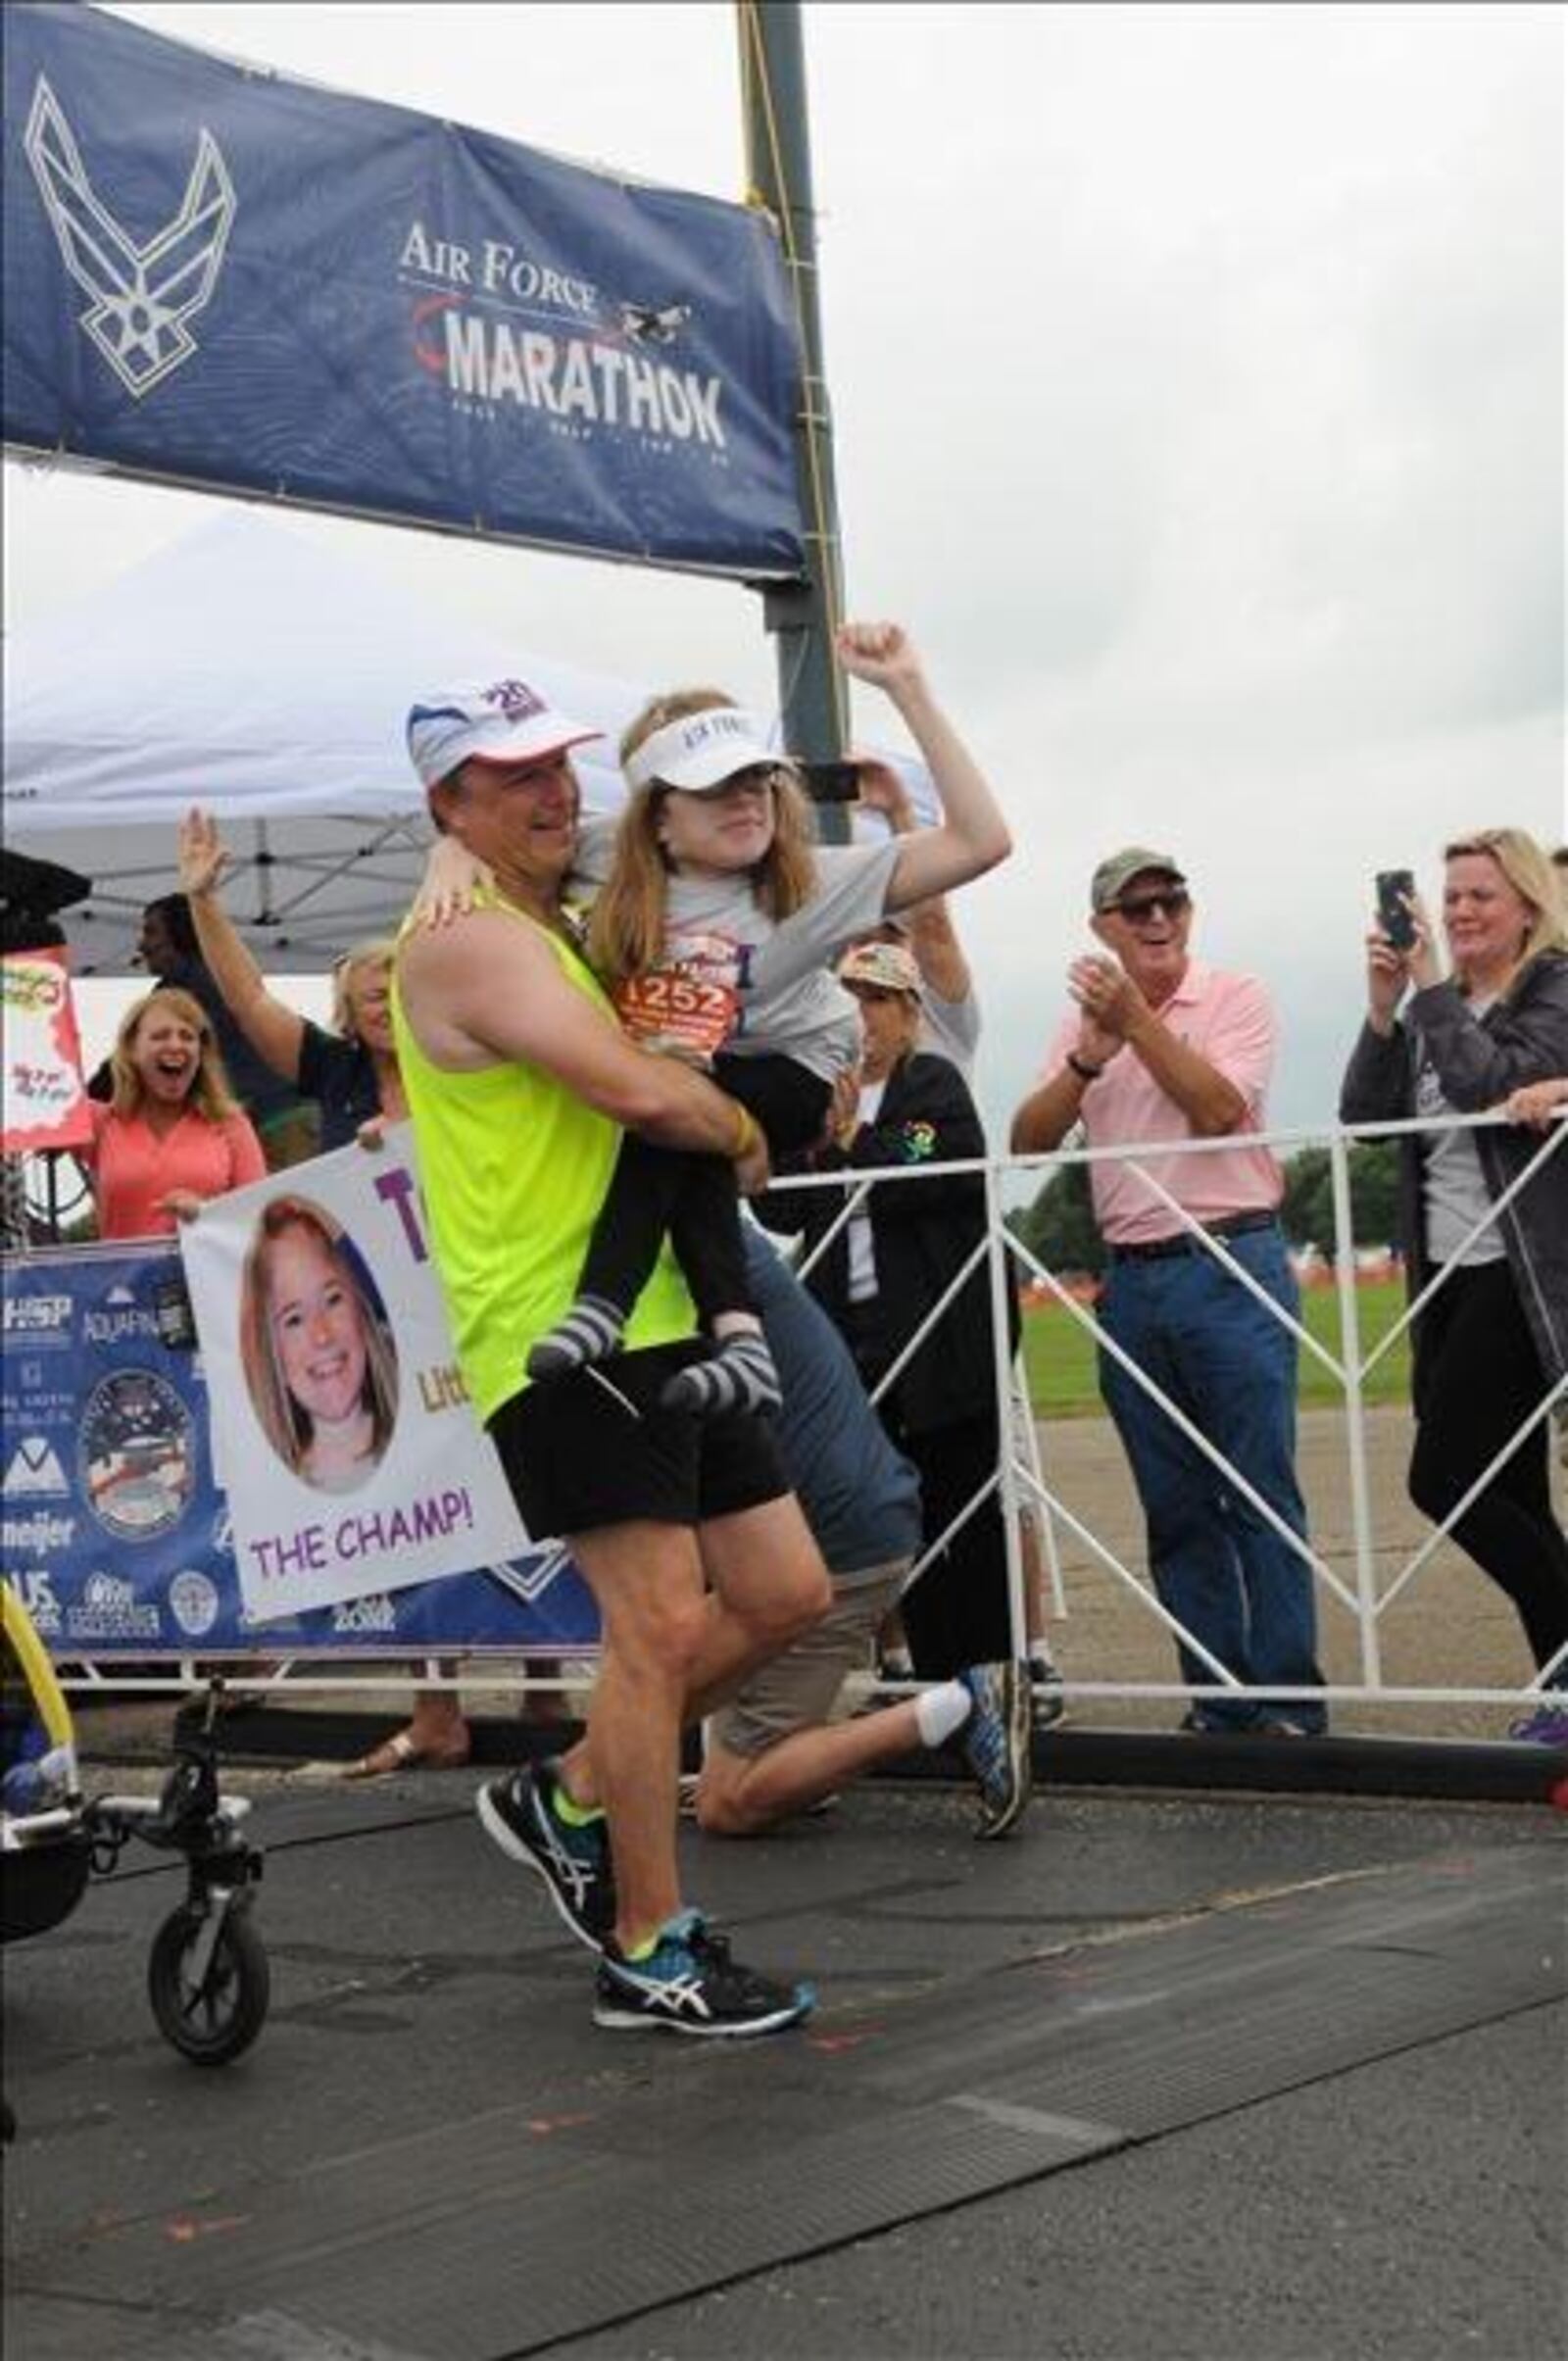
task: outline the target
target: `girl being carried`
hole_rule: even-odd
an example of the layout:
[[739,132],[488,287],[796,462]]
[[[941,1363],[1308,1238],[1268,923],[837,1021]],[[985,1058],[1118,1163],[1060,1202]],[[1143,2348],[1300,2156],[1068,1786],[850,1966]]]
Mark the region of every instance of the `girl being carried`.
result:
[[[680,692],[651,703],[623,734],[620,753],[629,798],[617,823],[590,822],[582,830],[575,868],[582,890],[595,895],[587,945],[629,1035],[644,1047],[701,1063],[743,1107],[734,1155],[742,1158],[759,1131],[773,1156],[805,1149],[822,1136],[836,1086],[858,1070],[859,1012],[828,969],[835,953],[892,913],[975,878],[1006,857],[1011,841],[991,790],[930,695],[914,648],[899,625],[844,625],[836,641],[846,670],[883,689],[905,719],[932,773],[945,811],[941,826],[870,845],[821,849],[811,843],[809,812],[791,765],[768,747],[768,729],[714,689]],[[527,1374],[542,1379],[611,1357],[667,1233],[715,1352],[671,1379],[666,1399],[707,1415],[777,1404],[779,1383],[746,1284],[739,1209],[730,1160],[659,1148],[627,1133],[596,1225],[570,1312],[532,1347]],[[422,899],[437,908],[461,900],[474,881],[473,864],[453,846],[434,853]]]

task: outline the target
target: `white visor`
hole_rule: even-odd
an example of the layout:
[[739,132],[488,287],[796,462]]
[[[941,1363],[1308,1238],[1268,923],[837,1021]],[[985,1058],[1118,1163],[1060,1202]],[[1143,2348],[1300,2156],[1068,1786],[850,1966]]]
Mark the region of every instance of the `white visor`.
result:
[[769,729],[756,716],[735,707],[708,710],[667,724],[652,734],[624,763],[627,787],[634,792],[657,782],[673,789],[696,792],[713,788],[743,769],[778,763],[787,759],[771,741]]

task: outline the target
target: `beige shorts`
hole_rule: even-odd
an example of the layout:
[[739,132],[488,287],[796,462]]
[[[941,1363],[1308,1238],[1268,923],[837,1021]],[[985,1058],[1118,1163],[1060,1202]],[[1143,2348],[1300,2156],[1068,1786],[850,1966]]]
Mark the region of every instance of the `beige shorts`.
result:
[[846,1677],[867,1666],[878,1627],[899,1597],[912,1559],[904,1558],[836,1585],[832,1606],[819,1624],[750,1677],[742,1691],[709,1720],[709,1743],[739,1756],[757,1757],[799,1730],[828,1723]]

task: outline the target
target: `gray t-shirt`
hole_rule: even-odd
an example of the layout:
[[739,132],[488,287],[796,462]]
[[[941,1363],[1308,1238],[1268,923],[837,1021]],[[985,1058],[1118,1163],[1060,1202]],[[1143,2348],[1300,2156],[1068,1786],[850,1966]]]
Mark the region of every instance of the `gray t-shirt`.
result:
[[[1427,1249],[1433,1263],[1458,1262],[1464,1268],[1503,1259],[1507,1252],[1498,1225],[1494,1223],[1466,1246],[1465,1241],[1493,1204],[1473,1136],[1468,1130],[1450,1129],[1425,1134],[1422,1181]],[[1418,1030],[1413,1113],[1426,1120],[1454,1113]]]
[[923,986],[921,994],[921,1028],[916,1046],[918,1050],[946,1058],[972,1086],[974,1062],[982,1024],[977,997],[972,990],[959,1001],[943,1000]]
[[[642,1046],[708,1059],[720,1048],[735,1056],[782,1055],[828,1082],[859,1060],[860,1029],[857,1004],[828,970],[837,950],[880,921],[900,845],[891,840],[877,845],[814,849],[817,888],[805,908],[778,923],[758,907],[748,875],[668,876],[664,959],[651,975],[627,979],[612,992],[623,1028]],[[570,890],[591,899],[608,876],[615,823],[596,818],[581,829]]]

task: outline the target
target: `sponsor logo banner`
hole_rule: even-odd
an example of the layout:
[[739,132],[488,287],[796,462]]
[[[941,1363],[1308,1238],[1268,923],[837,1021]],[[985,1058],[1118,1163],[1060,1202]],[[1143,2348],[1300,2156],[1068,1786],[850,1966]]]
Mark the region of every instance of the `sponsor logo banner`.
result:
[[5,439],[142,474],[537,544],[750,576],[804,570],[792,434],[799,402],[799,350],[777,235],[755,209],[614,179],[471,129],[234,66],[90,8],[19,5],[7,9],[4,300]]
[[[215,1471],[207,1357],[192,1348],[189,1319],[171,1316],[181,1291],[178,1248],[150,1244],[9,1256],[1,1267],[0,1397],[5,1442],[0,1456],[0,1570],[22,1597],[44,1643],[63,1657],[279,1653],[577,1652],[598,1634],[592,1600],[566,1554],[554,1543],[488,1564],[464,1553],[456,1518],[447,1563],[470,1569],[394,1587],[387,1559],[363,1549],[337,1564],[359,1595],[256,1621],[241,1583],[230,1505]],[[386,1539],[397,1503],[374,1511],[360,1494],[317,1495],[302,1487],[329,1537],[336,1519],[381,1514]],[[251,1424],[232,1427],[225,1460],[273,1458]],[[457,1412],[428,1422],[443,1438],[443,1491],[462,1489],[465,1478],[445,1481]],[[289,1177],[313,1195],[318,1166],[296,1168]],[[416,1351],[408,1357],[416,1394],[420,1364]],[[400,1168],[391,1155],[375,1161],[384,1174]],[[289,1479],[273,1460],[278,1496]],[[236,1417],[254,1418],[242,1400]]]

